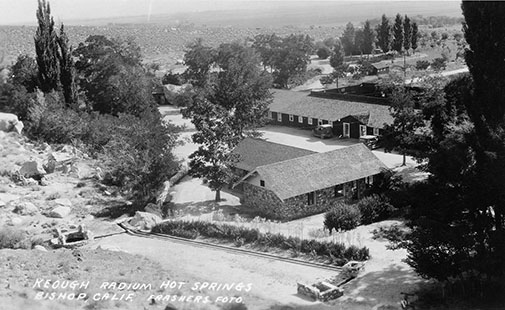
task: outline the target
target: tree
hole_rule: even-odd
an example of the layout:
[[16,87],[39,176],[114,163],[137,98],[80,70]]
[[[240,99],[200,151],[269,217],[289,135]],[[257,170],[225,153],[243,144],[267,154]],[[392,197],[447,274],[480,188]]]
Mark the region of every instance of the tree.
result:
[[10,79],[13,84],[25,87],[28,92],[32,92],[39,86],[38,79],[38,67],[36,61],[31,56],[21,54],[17,57],[16,62],[12,65],[10,69],[11,75]]
[[414,109],[413,93],[402,86],[394,86],[390,96],[391,104],[390,110],[394,120],[392,124],[385,126],[381,141],[386,151],[396,150],[403,155],[403,159],[402,166],[406,165],[406,155],[414,148],[417,141],[417,137],[416,130],[424,126],[423,115]]
[[391,26],[389,25],[389,21],[385,14],[383,14],[382,17],[381,23],[377,26],[376,30],[377,34],[377,46],[381,48],[384,53],[386,53],[390,50],[391,40]]
[[59,59],[60,67],[60,80],[66,104],[74,109],[78,109],[78,93],[76,79],[76,71],[74,62],[72,56],[72,49],[68,45],[68,38],[64,30],[64,26],[62,23],[60,30],[60,34],[57,41],[60,49],[60,55]]
[[319,48],[318,49],[316,53],[320,59],[326,59],[330,56],[331,52],[329,48],[325,46]]
[[184,74],[185,78],[191,82],[194,86],[201,87],[205,87],[205,84],[208,80],[209,75],[211,71],[211,66],[215,56],[213,55],[214,51],[209,47],[203,45],[203,40],[200,38],[188,46],[184,58],[184,63],[186,64],[187,68]]
[[414,53],[418,47],[418,39],[419,35],[417,23],[414,22],[412,25],[411,45],[412,48]]
[[195,177],[206,179],[211,190],[215,191],[215,201],[221,201],[220,190],[233,179],[229,166],[232,162],[232,150],[240,141],[239,137],[234,134],[234,130],[230,125],[234,123],[232,115],[223,107],[212,103],[201,97],[189,108],[192,116],[192,121],[197,131],[192,137],[194,143],[200,144],[198,149],[189,156],[189,174]]
[[35,44],[36,58],[38,66],[39,85],[43,92],[49,92],[52,90],[59,90],[60,86],[60,76],[58,42],[57,35],[54,29],[54,21],[51,15],[50,5],[44,0],[39,0],[37,13],[38,27],[34,38]]
[[292,81],[306,72],[310,59],[313,48],[313,39],[306,35],[291,35],[283,38],[280,47],[274,50],[273,61],[273,71],[274,83],[283,88],[290,88],[288,87],[294,83]]
[[269,89],[271,85],[271,80],[268,74],[260,69],[260,59],[254,49],[235,43],[231,44],[222,44],[218,49],[212,49],[213,60],[211,65],[216,67],[219,72],[204,83],[208,87],[199,89],[190,106],[183,111],[184,116],[191,118],[197,132],[192,137],[194,142],[200,145],[197,151],[190,156],[190,174],[196,177],[205,178],[209,183],[209,187],[216,192],[216,201],[220,201],[220,189],[231,181],[229,166],[233,161],[231,152],[241,139],[247,136],[258,136],[256,129],[264,124],[267,118],[268,107],[271,97]]
[[121,113],[129,113],[139,116],[144,110],[149,110],[156,106],[152,94],[153,81],[143,67],[141,61],[140,48],[131,40],[125,41],[114,39],[109,39],[103,36],[89,36],[84,43],[80,43],[74,54],[78,58],[75,65],[79,74],[79,83],[90,102],[90,108],[101,113],[117,115]]
[[395,22],[393,26],[393,37],[392,46],[391,44],[392,50],[396,50],[399,54],[402,50],[403,42],[404,38],[403,29],[403,22],[402,18],[400,14],[396,14]]
[[352,54],[355,49],[355,30],[353,25],[350,21],[346,26],[346,28],[341,38],[340,39],[345,55],[352,55]]
[[273,68],[275,59],[275,53],[280,47],[282,43],[282,38],[274,34],[266,35],[268,34],[262,34],[255,36],[254,41],[252,46],[260,55],[264,69],[270,68],[272,72]]
[[[427,168],[431,175],[429,180],[412,191],[412,210],[410,218],[412,230],[407,245],[409,263],[421,275],[444,281],[455,279],[460,282],[464,295],[484,299],[488,304],[491,298],[502,298],[503,282],[505,275],[505,197],[503,189],[505,185],[505,64],[500,51],[505,45],[503,33],[503,17],[505,13],[505,5],[501,2],[481,2],[463,1],[462,6],[465,22],[463,27],[466,40],[469,45],[465,57],[471,76],[463,76],[446,85],[443,100],[427,98],[423,113],[430,119],[431,129]],[[480,284],[475,287],[462,285],[467,281]]]
[[330,64],[333,68],[333,72],[323,80],[324,84],[330,84],[336,81],[336,86],[338,89],[338,79],[344,77],[347,67],[344,63],[344,54],[342,46],[339,40],[337,40],[332,55],[330,58]]
[[371,30],[370,22],[367,20],[365,23],[363,30],[363,40],[362,49],[363,53],[367,54],[371,54],[373,50],[374,38],[374,33],[372,29]]
[[355,32],[354,44],[354,48],[352,54],[358,54],[362,55],[363,54],[364,40],[364,33],[362,29],[357,29]]
[[411,46],[412,42],[413,31],[412,26],[410,22],[410,20],[406,14],[405,17],[403,24],[403,46],[406,53],[408,54],[408,52]]

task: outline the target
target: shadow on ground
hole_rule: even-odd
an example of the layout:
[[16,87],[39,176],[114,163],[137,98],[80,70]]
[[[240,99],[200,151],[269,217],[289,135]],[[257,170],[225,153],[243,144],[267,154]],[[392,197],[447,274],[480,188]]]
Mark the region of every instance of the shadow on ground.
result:
[[[429,285],[428,281],[421,280],[416,276],[414,272],[401,266],[391,265],[384,270],[366,273],[344,285],[344,295],[338,299],[325,303],[315,303],[314,305],[302,306],[289,304],[272,306],[269,310],[297,310],[336,309],[340,310],[355,309],[368,309],[386,310],[401,309],[400,302],[402,298],[401,292],[414,292],[420,288]],[[397,302],[390,302],[393,300],[397,300]]]

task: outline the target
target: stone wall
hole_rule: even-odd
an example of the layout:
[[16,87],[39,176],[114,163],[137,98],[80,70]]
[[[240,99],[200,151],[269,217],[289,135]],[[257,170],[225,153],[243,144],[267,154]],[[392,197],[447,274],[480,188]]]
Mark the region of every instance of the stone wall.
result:
[[342,201],[344,197],[334,197],[334,188],[332,187],[317,191],[315,194],[315,203],[312,205],[308,205],[308,199],[307,194],[301,195],[287,199],[283,202],[271,191],[267,189],[244,182],[244,195],[243,200],[244,204],[259,211],[261,215],[271,219],[288,220],[299,218],[325,212],[334,204],[338,201]]
[[271,191],[261,187],[245,182],[243,182],[243,201],[244,205],[248,206],[255,209],[263,216],[269,218],[279,218],[277,212],[278,210],[282,209],[283,202]]

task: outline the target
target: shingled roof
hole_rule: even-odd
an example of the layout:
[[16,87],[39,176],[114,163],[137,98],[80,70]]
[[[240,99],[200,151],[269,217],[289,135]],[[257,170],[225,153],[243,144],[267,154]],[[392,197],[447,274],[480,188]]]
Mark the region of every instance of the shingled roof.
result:
[[362,143],[323,153],[318,153],[258,167],[245,178],[255,173],[259,175],[261,179],[265,181],[265,187],[274,192],[281,200],[330,187],[377,174],[387,167]]
[[252,171],[257,167],[304,156],[314,154],[315,152],[308,150],[271,142],[262,139],[246,138],[240,142],[234,150],[233,153],[238,155],[238,162],[234,163],[234,167],[248,171]]
[[337,121],[347,116],[364,115],[368,115],[367,122],[363,124],[372,127],[381,128],[386,124],[392,124],[393,118],[390,114],[389,107],[385,105],[372,104],[363,102],[349,101],[311,96],[308,93],[285,90],[276,90],[273,90],[273,101],[270,106],[270,111],[327,120],[330,121]]

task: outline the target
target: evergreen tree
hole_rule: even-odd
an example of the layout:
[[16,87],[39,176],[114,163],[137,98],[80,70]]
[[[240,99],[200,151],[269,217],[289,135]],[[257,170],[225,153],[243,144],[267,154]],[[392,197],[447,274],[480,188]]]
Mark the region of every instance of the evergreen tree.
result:
[[395,22],[393,26],[393,41],[391,46],[393,50],[398,52],[399,54],[402,50],[403,42],[403,22],[402,18],[400,14],[396,14]]
[[362,55],[364,51],[364,33],[363,29],[357,29],[355,32],[354,46],[353,53],[354,54],[360,54]]
[[74,109],[78,109],[78,93],[76,81],[76,71],[72,55],[71,49],[68,45],[68,38],[64,30],[64,26],[62,23],[60,30],[60,35],[58,39],[58,43],[60,48],[60,60],[59,58],[61,72],[60,73],[60,79],[65,100],[66,104]]
[[371,30],[370,22],[367,20],[365,23],[363,30],[363,44],[362,49],[363,53],[367,54],[371,53],[373,49],[374,37],[374,33],[372,29]]
[[340,40],[342,44],[345,55],[351,55],[354,50],[355,42],[355,30],[353,25],[350,21],[346,26],[346,28]]
[[487,258],[486,274],[505,276],[505,143],[505,63],[503,59],[503,51],[505,47],[505,37],[502,32],[505,27],[505,2],[479,2],[463,1],[462,6],[465,22],[463,27],[466,40],[469,46],[465,55],[465,59],[474,82],[474,92],[470,100],[465,101],[469,118],[473,122],[476,138],[471,145],[475,151],[476,173],[476,187],[472,198],[473,211],[476,215],[484,213],[490,222],[488,227],[476,221],[475,225],[479,230],[475,232],[481,237],[479,254]]
[[418,39],[419,35],[417,23],[414,22],[412,25],[411,43],[411,47],[412,47],[414,54],[418,46]]
[[381,23],[377,26],[376,30],[377,34],[377,46],[382,49],[383,52],[386,53],[390,50],[391,40],[391,26],[389,25],[389,21],[385,14],[383,14],[382,17]]
[[403,24],[404,33],[404,37],[403,46],[406,53],[408,54],[409,49],[410,49],[412,41],[412,28],[409,17],[406,14],[405,17]]
[[54,21],[51,15],[50,5],[44,0],[39,0],[37,13],[38,27],[34,38],[35,44],[36,58],[39,70],[38,71],[40,89],[44,92],[48,92],[60,89],[60,79],[59,56],[57,35],[54,29]]

